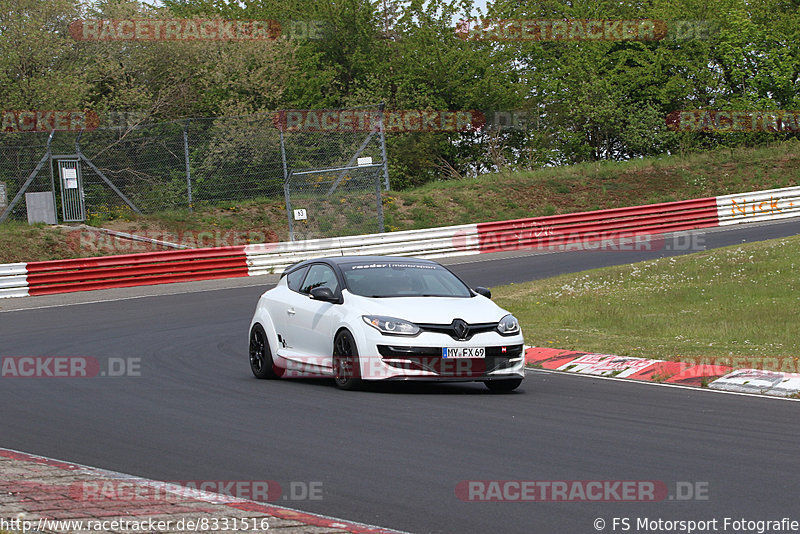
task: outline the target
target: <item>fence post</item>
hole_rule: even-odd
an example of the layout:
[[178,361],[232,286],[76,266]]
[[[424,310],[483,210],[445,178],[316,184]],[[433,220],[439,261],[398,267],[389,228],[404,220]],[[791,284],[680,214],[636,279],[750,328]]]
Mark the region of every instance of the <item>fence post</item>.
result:
[[381,148],[383,162],[384,180],[384,187],[387,192],[390,188],[388,168],[386,145],[384,125],[384,115],[385,103],[381,102],[379,106],[379,125]]
[[192,190],[190,168],[190,162],[188,144],[188,131],[190,119],[187,119],[184,126],[183,135],[185,159],[186,174],[187,184],[188,204],[190,212],[193,212],[193,207]]
[[380,173],[375,171],[375,186],[377,207],[378,217],[378,224],[379,232],[381,233],[385,232],[384,219],[384,214],[382,204],[382,200],[380,178]]
[[287,213],[289,232],[289,240],[294,242],[293,221],[290,197],[290,187],[289,189],[290,177],[288,170],[285,147],[283,131],[282,127],[279,127],[279,135],[284,177],[284,194]]
[[286,207],[288,223],[289,233],[289,240],[294,242],[293,221],[293,217],[291,204],[290,197],[290,189],[289,182],[287,179],[284,183],[284,191]]

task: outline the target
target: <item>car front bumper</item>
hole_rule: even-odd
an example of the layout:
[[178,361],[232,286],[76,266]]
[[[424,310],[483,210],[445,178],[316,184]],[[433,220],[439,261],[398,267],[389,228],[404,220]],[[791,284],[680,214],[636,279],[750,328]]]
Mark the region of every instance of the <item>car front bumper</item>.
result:
[[[380,335],[377,331],[375,335],[369,335],[360,349],[361,378],[368,380],[429,380],[468,381],[524,378],[524,362],[523,339],[521,335],[505,337],[495,333],[477,334],[467,341],[458,341],[445,334],[426,332],[414,337]],[[445,358],[442,349],[463,347],[475,348],[480,347],[485,349],[485,356],[481,358]]]

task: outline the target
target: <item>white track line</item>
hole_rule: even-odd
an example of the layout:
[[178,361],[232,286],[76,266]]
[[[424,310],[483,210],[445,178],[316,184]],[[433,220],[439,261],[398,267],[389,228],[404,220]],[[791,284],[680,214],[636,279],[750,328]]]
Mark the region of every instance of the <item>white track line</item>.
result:
[[[226,287],[203,289],[191,289],[167,293],[163,293],[143,295],[134,295],[122,297],[103,299],[81,302],[62,303],[56,304],[5,310],[0,309],[0,313],[7,313],[54,308],[60,307],[120,301],[145,298],[209,292],[253,287],[261,285],[265,285],[265,292],[267,285],[275,285],[275,283],[265,283],[262,281],[257,283]],[[167,284],[161,284],[157,286],[160,287]],[[134,287],[146,287],[144,286],[131,286]],[[45,297],[53,295],[41,295]],[[126,289],[124,288],[114,288],[117,289]]]

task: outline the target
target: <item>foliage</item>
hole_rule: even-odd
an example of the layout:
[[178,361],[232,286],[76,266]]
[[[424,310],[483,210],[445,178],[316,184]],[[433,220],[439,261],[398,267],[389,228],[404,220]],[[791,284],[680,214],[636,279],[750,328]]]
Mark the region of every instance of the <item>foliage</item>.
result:
[[[800,110],[800,14],[797,3],[789,0],[659,0],[623,3],[606,0],[547,1],[530,3],[501,0],[491,3],[485,16],[491,19],[652,19],[665,21],[670,30],[665,39],[652,41],[608,40],[463,40],[455,33],[456,22],[475,16],[474,0],[287,0],[163,0],[159,7],[128,0],[91,0],[81,3],[64,0],[0,0],[0,101],[3,109],[93,109],[106,118],[112,112],[127,112],[141,121],[247,114],[283,109],[331,108],[385,102],[389,109],[519,111],[529,117],[526,128],[458,132],[390,133],[387,138],[392,182],[396,188],[496,171],[519,170],[605,159],[619,160],[721,147],[753,146],[797,136],[797,132],[765,133],[706,133],[669,131],[665,119],[669,113],[684,109]],[[67,33],[68,22],[81,18],[174,18],[179,17],[278,20],[284,33],[278,40],[263,42],[181,41],[75,41]],[[312,21],[322,23],[320,38],[307,38],[292,31]],[[678,34],[675,21],[691,21],[706,33]]]

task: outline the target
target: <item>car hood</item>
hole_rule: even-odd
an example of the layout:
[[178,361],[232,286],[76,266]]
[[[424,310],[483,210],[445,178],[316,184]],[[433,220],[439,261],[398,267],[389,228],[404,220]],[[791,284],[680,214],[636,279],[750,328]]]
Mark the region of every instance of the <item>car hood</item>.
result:
[[449,324],[457,317],[471,324],[496,322],[509,313],[498,306],[492,301],[480,295],[469,298],[439,297],[405,297],[373,298],[360,296],[345,292],[345,302],[365,314],[390,316],[407,320],[415,323],[434,324]]

